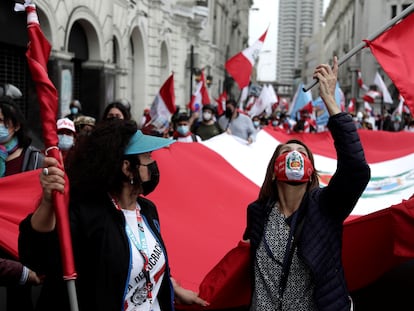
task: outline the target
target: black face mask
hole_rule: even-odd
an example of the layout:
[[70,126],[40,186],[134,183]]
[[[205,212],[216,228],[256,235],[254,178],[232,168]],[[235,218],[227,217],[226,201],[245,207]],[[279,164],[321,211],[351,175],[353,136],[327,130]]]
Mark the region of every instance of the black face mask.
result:
[[159,176],[160,176],[158,167],[156,161],[153,162],[147,165],[150,177],[150,180],[146,181],[142,183],[143,193],[144,197],[154,191],[159,182]]
[[233,110],[229,109],[227,109],[226,108],[225,113],[226,118],[230,118],[229,119],[231,118],[233,114]]

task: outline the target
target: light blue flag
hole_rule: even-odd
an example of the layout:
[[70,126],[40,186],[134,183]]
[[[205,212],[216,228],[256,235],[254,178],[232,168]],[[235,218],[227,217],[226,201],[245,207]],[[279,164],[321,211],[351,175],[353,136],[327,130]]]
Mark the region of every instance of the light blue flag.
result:
[[300,83],[296,92],[293,98],[291,106],[289,112],[290,117],[293,119],[297,119],[297,115],[300,110],[310,102],[312,102],[312,98],[311,91],[304,92],[303,89],[304,86],[303,83]]
[[[329,114],[321,97],[317,97],[313,102],[313,105],[316,112],[316,122],[318,126],[326,126],[329,118]],[[335,99],[338,106],[341,110],[342,112],[345,102],[344,95],[340,87],[338,82],[337,81],[335,92]]]

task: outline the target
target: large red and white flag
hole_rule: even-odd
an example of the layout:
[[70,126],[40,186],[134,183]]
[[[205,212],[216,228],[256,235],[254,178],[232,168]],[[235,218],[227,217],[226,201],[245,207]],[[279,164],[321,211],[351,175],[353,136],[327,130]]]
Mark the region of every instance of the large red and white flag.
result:
[[412,53],[414,46],[414,14],[409,15],[373,40],[365,40],[371,51],[383,69],[387,74],[404,98],[408,107],[414,112],[414,71],[411,69],[414,68],[414,58],[412,57]]
[[262,36],[250,46],[232,57],[226,61],[225,66],[227,71],[233,78],[241,89],[249,85],[251,76],[252,70],[258,58],[261,49],[264,43],[267,33],[267,29]]
[[170,119],[172,115],[176,110],[175,100],[174,81],[174,74],[172,73],[169,77],[164,83],[161,87],[152,104],[150,109],[151,123],[154,127],[158,128],[162,128],[168,126]]
[[[244,254],[236,254],[237,260],[230,261],[230,266],[223,266],[223,260],[241,240],[245,227],[247,205],[257,199],[260,187],[263,182],[268,163],[277,145],[295,137],[306,143],[314,153],[315,167],[320,173],[320,182],[323,187],[332,177],[337,165],[333,141],[329,132],[309,134],[287,134],[280,130],[275,130],[271,125],[258,132],[255,143],[249,145],[226,133],[196,144],[177,143],[152,153],[159,166],[161,178],[157,189],[147,197],[157,205],[163,234],[168,250],[170,265],[175,278],[185,287],[196,291],[211,303],[210,309],[225,309],[243,304],[242,299],[246,297],[243,280],[249,269],[239,270]],[[366,158],[371,168],[371,179],[352,213],[345,222],[343,237],[343,262],[348,286],[351,291],[363,288],[397,264],[414,257],[414,236],[413,221],[414,199],[410,199],[414,192],[414,134],[409,132],[391,132],[359,130]],[[39,170],[0,178],[0,226],[1,234],[0,245],[6,246],[17,254],[18,225],[22,218],[32,211],[41,193],[38,177]],[[173,187],[178,175],[180,179],[197,181],[182,187]],[[233,268],[235,278],[227,282]],[[170,200],[174,196],[181,200]]]
[[392,98],[386,85],[381,76],[377,71],[374,79],[374,83],[379,89],[381,91],[384,103],[392,104],[393,102]]
[[197,84],[195,91],[194,91],[189,103],[188,102],[187,106],[191,111],[195,112],[200,111],[203,105],[205,105],[210,104],[210,100],[207,87],[205,81],[204,73],[202,69],[200,79]]

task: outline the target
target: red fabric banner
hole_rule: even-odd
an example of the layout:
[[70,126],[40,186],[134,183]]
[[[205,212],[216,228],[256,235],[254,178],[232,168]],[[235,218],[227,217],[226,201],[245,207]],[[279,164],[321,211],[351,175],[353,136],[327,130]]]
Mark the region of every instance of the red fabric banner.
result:
[[404,98],[411,111],[414,111],[414,71],[411,69],[414,68],[414,60],[412,56],[412,52],[414,48],[414,14],[411,13],[401,21],[383,33],[375,39],[371,41],[365,40],[378,62],[398,89],[400,93]]

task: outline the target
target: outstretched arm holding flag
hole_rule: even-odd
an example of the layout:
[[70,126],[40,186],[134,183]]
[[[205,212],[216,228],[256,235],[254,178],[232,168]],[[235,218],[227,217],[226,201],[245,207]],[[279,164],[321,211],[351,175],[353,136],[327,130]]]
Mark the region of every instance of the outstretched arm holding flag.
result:
[[[353,56],[369,45],[372,51],[373,42],[375,41],[379,43],[386,37],[392,37],[396,34],[401,33],[404,37],[398,35],[394,37],[392,41],[402,43],[402,47],[404,44],[408,49],[402,48],[399,55],[404,56],[403,59],[407,61],[406,54],[413,49],[411,47],[412,40],[409,36],[410,32],[405,30],[412,30],[412,21],[408,21],[403,24],[408,27],[399,26],[398,30],[392,31],[396,24],[405,18],[409,15],[414,11],[414,3],[413,3],[403,11],[381,27],[375,32],[370,35],[362,42],[361,42],[342,57],[338,61],[339,66],[343,64]],[[318,84],[318,80],[314,78],[313,81],[303,88],[305,92],[309,90]],[[389,53],[388,56],[391,60],[395,59],[396,55],[392,53]],[[393,79],[391,74],[384,68],[390,78]],[[385,33],[389,33],[389,35],[382,36],[382,34],[387,34]],[[410,68],[407,64],[407,67],[402,67],[405,69]],[[395,66],[393,68],[399,68],[401,67]],[[407,77],[403,75],[400,75],[407,79]],[[380,35],[383,39],[379,39]],[[409,37],[408,42],[407,40],[407,36]],[[409,19],[412,20],[413,16]],[[381,63],[379,59],[380,64],[384,67]],[[384,56],[387,54],[385,52]],[[379,40],[375,40],[378,38]]]
[[[28,49],[26,55],[32,78],[35,84],[40,108],[43,131],[43,138],[46,149],[46,154],[50,157],[54,158],[59,167],[63,168],[62,158],[59,150],[57,146],[58,142],[56,123],[58,108],[58,98],[56,89],[48,77],[47,66],[51,47],[40,28],[39,22],[35,6],[31,0],[27,0],[23,3],[16,3],[15,10],[18,11],[25,10],[27,14],[27,18],[29,41]],[[59,236],[63,271],[63,278],[68,281],[68,285],[69,295],[71,299],[71,310],[77,310],[77,301],[74,281],[76,278],[76,274],[73,256],[71,236],[70,233],[68,211],[68,202],[69,184],[66,182],[63,189],[58,189],[61,191],[54,191],[49,203],[53,205],[56,216],[55,220]],[[60,176],[67,181],[66,175]],[[43,172],[48,172],[46,167]],[[24,254],[24,248],[20,251]]]

